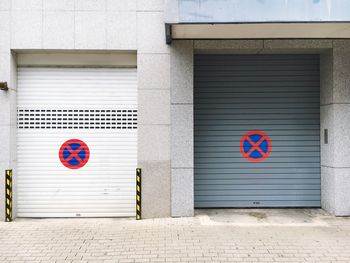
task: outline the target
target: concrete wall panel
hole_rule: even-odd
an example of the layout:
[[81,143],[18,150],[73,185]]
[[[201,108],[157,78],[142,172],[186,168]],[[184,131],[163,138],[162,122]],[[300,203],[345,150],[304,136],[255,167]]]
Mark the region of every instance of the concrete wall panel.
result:
[[11,26],[11,48],[16,49],[38,49],[42,48],[42,43],[43,35],[42,37],[43,26],[42,11],[13,11],[11,21],[12,21]]
[[74,0],[75,2],[75,10],[82,11],[102,11],[106,9],[106,1],[96,0]]
[[350,194],[349,196],[350,190],[350,168],[337,168],[334,170],[335,182],[335,205],[334,214],[338,216],[349,216],[350,212]]
[[137,50],[137,44],[136,40],[137,38],[136,34],[137,26],[136,12],[107,12],[107,23],[106,27],[107,41],[107,49],[124,50]]
[[9,0],[0,0],[0,11],[6,11],[11,10],[11,1]]
[[137,6],[138,10],[143,11],[156,11],[163,12],[165,7],[165,1],[163,0],[138,0],[137,2]]
[[170,47],[165,44],[165,28],[163,20],[164,16],[163,12],[138,12],[138,16],[137,20],[138,26],[137,25],[138,33],[137,31],[138,51],[140,53],[149,53],[153,54],[162,53],[170,53]]
[[350,73],[350,42],[347,40],[336,40],[334,42],[333,57],[334,61],[333,65],[334,69],[334,91],[333,97],[335,103],[350,103],[350,77],[349,79]]
[[[345,167],[350,169],[350,110],[350,104],[334,104],[334,134],[330,134],[335,138],[333,138],[334,142],[334,160],[333,167],[340,167],[344,168]],[[349,202],[350,200],[350,194],[349,196]]]
[[75,23],[74,18],[74,12],[60,12],[54,11],[52,12],[45,12],[43,15],[43,48],[48,49],[74,49],[74,31],[75,33],[74,26]]
[[[161,162],[170,161],[170,125],[139,125],[138,130],[138,160],[144,164],[148,161],[152,162],[157,161],[163,161]],[[154,181],[155,185],[158,181]]]
[[143,54],[138,57],[138,74],[139,78],[138,81],[139,85],[139,89],[164,90],[162,89],[170,90],[170,54]]
[[12,0],[12,10],[41,10],[42,8],[42,6],[43,0]]
[[172,117],[171,148],[171,160],[172,168],[193,168],[193,151],[194,147],[193,130],[193,105],[179,105],[173,104],[171,113]]
[[170,161],[144,161],[139,159],[138,163],[142,170],[142,218],[151,218],[166,217],[170,216],[170,174]]
[[171,215],[174,217],[194,216],[194,200],[193,179],[194,181],[193,173],[193,169],[172,169],[172,179],[171,183],[172,193],[171,200],[172,198],[172,208]]
[[96,12],[93,11],[89,12],[76,12],[75,17],[75,49],[106,49],[107,45],[106,40],[106,18],[104,12]]
[[321,167],[321,202],[322,208],[331,213],[335,213],[335,186],[334,173],[334,169],[330,167],[322,166]]
[[165,109],[169,107],[170,103],[170,90],[159,90],[139,89],[138,93],[139,103],[143,106],[139,108],[139,113],[140,119],[138,123],[141,125],[145,124],[152,125],[158,125],[156,124],[165,125],[170,125],[171,120],[170,119],[170,111]]
[[193,41],[176,41],[172,44],[171,55],[171,156],[172,178],[171,191],[172,189],[172,216],[192,216],[194,212],[193,177],[193,149],[194,145],[193,134]]
[[[11,15],[9,11],[0,11],[0,34],[1,38],[0,45],[0,52],[8,52],[10,48],[11,32]],[[1,75],[1,70],[0,73]]]
[[119,1],[113,0],[107,0],[106,4],[107,6],[107,10],[112,11],[136,11],[137,7],[137,0],[117,0]]
[[172,104],[185,104],[183,103],[193,104],[193,41],[176,41],[172,44],[171,55],[171,77],[170,75],[172,85],[171,94],[171,100]]
[[74,11],[75,9],[75,4],[73,0],[47,0],[43,1],[43,10],[50,11]]
[[[321,165],[329,167],[332,167],[334,164],[334,135],[335,131],[334,126],[334,105],[324,105],[326,106],[321,106],[320,111],[320,136],[321,142],[320,140],[321,150]],[[325,144],[324,131],[326,128],[328,131],[328,144]]]
[[334,50],[330,49],[321,54],[320,57],[320,102],[321,106],[323,105],[327,105],[333,103],[333,51]]

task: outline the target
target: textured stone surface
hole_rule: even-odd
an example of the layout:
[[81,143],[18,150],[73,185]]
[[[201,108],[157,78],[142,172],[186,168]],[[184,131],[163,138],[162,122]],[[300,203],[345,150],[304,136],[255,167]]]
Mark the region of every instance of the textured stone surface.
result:
[[[321,106],[320,111],[320,135],[321,157],[321,165],[332,167],[334,164],[334,148],[335,138],[334,115],[334,105],[328,105],[324,106]],[[325,144],[324,139],[324,130],[328,128],[328,144]]]
[[171,80],[171,101],[173,104],[180,103],[180,104],[187,103],[193,104],[193,41],[176,41],[172,44],[171,55],[171,72],[170,76]]
[[143,54],[138,57],[138,79],[139,89],[151,89],[155,90],[159,89],[163,89],[170,90],[170,54]]
[[336,104],[333,106],[334,110],[334,135],[333,133],[334,139],[334,167],[346,167],[350,168],[350,117],[349,119],[350,113],[350,104]]
[[194,181],[193,174],[193,169],[171,169],[172,176],[171,185],[171,191],[172,195],[171,197],[172,203],[172,207],[171,216],[176,217],[193,216],[194,212],[194,198],[193,179]]
[[74,49],[74,22],[75,24],[74,17],[74,12],[53,12],[47,11],[49,12],[44,12],[43,19],[43,47],[47,49]]
[[329,212],[333,214],[335,210],[335,185],[334,168],[329,167],[321,166],[321,202],[322,208]]
[[137,0],[137,9],[140,11],[164,11],[164,8],[165,0]]
[[[171,138],[171,164],[172,168],[193,168],[193,157],[194,142],[193,133],[193,105],[187,105],[173,104],[171,112],[172,125]],[[184,185],[184,187],[188,187],[188,185]]]
[[335,103],[350,103],[350,45],[350,41],[346,40],[339,40],[334,42],[334,49],[333,53],[334,63],[333,68],[334,66],[334,86],[333,97]]
[[1,107],[0,114],[0,125],[10,125],[11,121],[10,110],[11,99],[12,93],[15,91],[7,91],[5,92],[0,90],[0,103]]
[[119,11],[135,11],[137,6],[137,0],[117,0],[119,1],[113,0],[107,0],[106,4],[107,6],[107,10],[112,11],[112,10]]
[[170,161],[170,125],[138,125],[138,158],[139,162],[144,161]]
[[9,0],[0,0],[0,11],[6,11],[11,10],[11,1]]
[[172,105],[171,112],[171,157],[172,177],[172,182],[171,186],[172,192],[172,216],[192,216],[194,208],[193,179],[193,115],[193,41],[174,41],[172,45],[171,54],[171,101]]
[[12,10],[42,10],[43,0],[9,0],[7,1],[11,1],[12,7],[11,5]]
[[74,1],[70,0],[44,0],[43,3],[43,10],[58,11],[74,11]]
[[138,51],[140,53],[150,53],[154,54],[161,53],[170,53],[170,46],[166,45],[165,38],[165,28],[163,20],[164,16],[163,12],[137,12],[137,21],[138,25],[137,27],[138,33],[137,31]]
[[333,50],[328,50],[320,55],[320,103],[321,105],[325,105],[333,103]]
[[289,40],[264,40],[264,49],[331,49],[332,47],[332,40],[303,40],[291,39]]
[[138,74],[138,101],[139,117],[138,121],[139,125],[138,132],[138,166],[143,169],[143,192],[146,197],[142,202],[142,207],[147,218],[170,216],[171,210],[171,201],[170,182],[171,178],[170,163],[170,135],[171,131],[170,120],[170,93],[169,76],[170,60],[168,55],[170,48],[165,42],[164,17],[163,10],[155,10],[154,1],[145,1],[143,2],[137,1],[137,40]]
[[76,25],[75,34],[75,49],[106,49],[106,20],[104,12],[95,12],[91,11],[89,12],[76,12],[75,17],[75,27]]
[[[4,81],[9,82],[10,80],[10,74],[11,76],[10,69],[11,71],[10,63],[11,55],[9,51],[1,53],[0,54],[0,81]],[[10,88],[12,88],[11,86]]]
[[137,50],[137,42],[136,29],[137,25],[136,20],[136,12],[107,12],[107,23],[106,27],[107,35],[107,49],[124,50],[122,49],[131,50]]
[[1,184],[0,191],[0,200],[3,200],[0,204],[0,221],[3,221],[5,217],[5,212],[4,214],[5,208],[5,189],[4,185],[5,179],[5,170],[10,168],[10,142],[11,130],[9,125],[1,125],[0,123],[0,143],[1,147],[0,156],[0,181],[2,185]]
[[11,38],[11,48],[16,49],[38,49],[42,47],[42,11],[12,11]]
[[170,201],[170,161],[159,161],[159,157],[157,161],[147,161],[139,160],[139,165],[142,169],[142,217],[146,218],[169,217],[171,208]]
[[171,122],[170,117],[170,111],[168,110],[170,103],[170,90],[157,90],[139,89],[138,95],[139,99],[138,100],[140,104],[138,112],[139,119],[138,123],[141,125],[146,124],[146,125],[163,124],[170,125]]
[[74,0],[75,2],[75,10],[80,11],[104,11],[106,8],[106,1],[96,0]]
[[349,216],[350,214],[350,168],[335,168],[334,170],[335,182],[335,209],[334,214],[338,216]]
[[0,153],[1,175],[2,177],[3,175],[4,170],[5,170],[9,168],[10,160],[10,147],[9,149],[10,141],[10,125],[0,125],[0,135],[1,149]]
[[[7,52],[10,50],[11,30],[11,26],[10,28],[11,22],[11,15],[9,11],[0,11],[0,34],[1,38],[0,43],[0,52]],[[0,73],[1,75],[1,70]],[[1,64],[0,66],[1,68]]]
[[261,40],[195,40],[194,43],[194,49],[197,50],[213,50],[211,49],[218,50],[242,50],[247,49],[252,50],[257,49],[259,50],[263,48],[263,41]]

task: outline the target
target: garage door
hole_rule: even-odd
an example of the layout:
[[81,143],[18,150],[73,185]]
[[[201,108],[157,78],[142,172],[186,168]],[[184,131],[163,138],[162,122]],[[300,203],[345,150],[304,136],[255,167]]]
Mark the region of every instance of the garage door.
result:
[[135,169],[137,162],[137,98],[136,69],[96,68],[37,68],[23,67],[18,69],[17,148],[17,177],[18,217],[94,217],[135,216]]
[[320,164],[319,77],[319,55],[195,55],[195,87],[194,91],[195,109],[195,207],[320,207]]

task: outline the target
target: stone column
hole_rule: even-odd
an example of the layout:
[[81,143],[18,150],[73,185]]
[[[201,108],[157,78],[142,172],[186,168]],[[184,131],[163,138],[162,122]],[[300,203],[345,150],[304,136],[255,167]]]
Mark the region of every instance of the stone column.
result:
[[194,180],[194,169],[193,150],[194,146],[193,129],[193,41],[175,41],[172,43],[171,56],[171,66],[170,70],[171,74],[171,139],[171,213],[173,217],[186,216],[193,216],[194,212],[194,194],[193,190]]
[[170,126],[171,122],[170,117],[170,47],[166,45],[165,38],[164,15],[164,0],[138,0],[137,5],[137,36],[138,94],[138,165],[142,170],[142,214],[144,218],[166,217],[170,215],[170,178],[171,174],[170,169],[170,134],[171,130]]
[[[322,207],[328,211],[338,216],[343,216],[350,215],[350,41],[346,40],[333,40],[333,50],[326,53],[321,56],[321,158],[322,180]],[[328,129],[328,144],[325,143],[325,129]]]

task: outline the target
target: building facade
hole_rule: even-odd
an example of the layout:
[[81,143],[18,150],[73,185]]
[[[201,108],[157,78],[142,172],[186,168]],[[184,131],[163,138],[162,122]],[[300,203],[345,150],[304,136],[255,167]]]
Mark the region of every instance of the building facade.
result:
[[[135,168],[142,168],[142,218],[193,216],[195,208],[277,207],[320,207],[337,216],[350,216],[350,39],[350,18],[347,1],[300,1],[154,0],[79,0],[72,1],[44,0],[0,0],[0,83],[7,83],[8,89],[0,90],[0,142],[1,200],[5,199],[5,170],[13,170],[13,217],[123,217],[135,215],[136,189]],[[0,218],[5,219],[5,201],[0,204]]]

